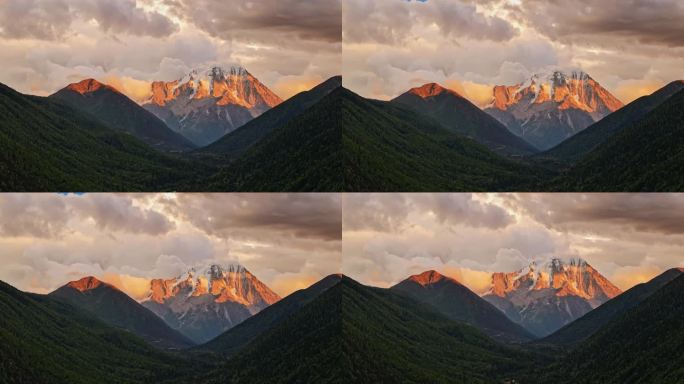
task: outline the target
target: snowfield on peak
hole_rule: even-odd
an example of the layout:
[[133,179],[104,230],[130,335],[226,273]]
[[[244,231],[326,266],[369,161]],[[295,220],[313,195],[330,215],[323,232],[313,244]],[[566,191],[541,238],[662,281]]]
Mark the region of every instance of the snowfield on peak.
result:
[[282,102],[280,98],[244,68],[240,66],[232,66],[225,68],[216,66],[206,69],[194,69],[179,79],[172,81],[154,81],[151,86],[151,97],[143,106],[162,120],[172,129],[183,135],[199,146],[205,146],[246,123]]
[[554,258],[539,264],[533,261],[526,267],[514,272],[498,272],[492,274],[491,287],[482,297],[487,300],[508,315],[510,319],[522,325],[530,331],[540,336],[547,335],[588,312],[621,293],[619,289],[584,260],[576,259],[563,260],[558,258]]
[[623,107],[623,103],[606,90],[588,74],[582,71],[570,71],[550,70],[533,75],[524,83],[508,86],[499,84],[493,88],[492,100],[484,110],[496,118],[512,132],[525,139],[541,150],[549,149],[613,112]]
[[150,281],[150,295],[142,304],[167,322],[171,327],[180,331],[198,343],[203,343],[215,337],[279,300],[279,296],[241,265],[231,264],[226,266],[212,265],[201,268],[193,268],[178,277],[154,279]]

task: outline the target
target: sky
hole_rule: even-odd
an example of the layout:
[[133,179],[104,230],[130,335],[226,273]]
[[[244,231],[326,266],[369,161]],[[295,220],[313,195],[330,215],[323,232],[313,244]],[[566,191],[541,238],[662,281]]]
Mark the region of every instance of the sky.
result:
[[214,65],[242,65],[283,99],[310,88],[341,72],[341,0],[318,0],[310,2],[294,0],[53,0],[0,0],[0,61],[3,67],[0,73],[0,82],[24,93],[46,96],[72,83],[87,78],[93,78],[112,85],[140,103],[150,95],[150,81],[175,81],[194,68],[208,68]]
[[347,194],[342,197],[343,221],[342,269],[348,276],[368,285],[389,287],[414,274],[433,269],[456,279],[481,295],[488,289],[492,272],[514,272],[528,265],[531,261],[542,262],[555,258],[581,258],[623,290],[650,279],[670,268],[684,266],[684,194],[430,194]]
[[568,70],[583,70],[625,103],[652,92],[672,81],[684,79],[684,3],[680,0],[471,0],[387,0],[383,1],[343,0],[343,74],[346,87],[366,97],[386,100],[393,98],[413,87],[430,82],[437,82],[459,92],[481,107],[490,102],[493,85],[512,85],[521,83],[535,73],[557,69]]
[[488,290],[491,272],[514,272],[534,261],[543,262],[553,258],[582,258],[624,291],[673,267],[684,267],[684,194],[401,194],[93,194],[77,195],[0,193],[0,279],[24,291],[47,293],[71,281],[91,275],[114,285],[139,301],[148,295],[150,279],[175,277],[194,267],[240,263],[281,296],[306,287],[332,273],[343,273],[367,285],[388,287],[414,274],[433,269],[458,280],[479,294]]
[[71,281],[91,275],[114,285],[136,299],[144,299],[149,292],[149,279],[175,277],[196,266],[203,267],[216,263],[223,265],[240,263],[282,297],[295,290],[304,288],[326,276],[341,271],[341,200],[338,194],[99,194],[74,195],[2,193],[0,197],[0,279],[24,291],[47,293]]

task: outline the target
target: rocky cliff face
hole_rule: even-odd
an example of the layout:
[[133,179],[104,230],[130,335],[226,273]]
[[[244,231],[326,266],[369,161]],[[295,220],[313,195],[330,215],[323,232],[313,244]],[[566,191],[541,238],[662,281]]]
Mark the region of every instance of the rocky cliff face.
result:
[[241,67],[233,67],[226,69],[216,67],[206,70],[195,70],[180,79],[169,82],[159,81],[153,82],[151,87],[152,95],[144,107],[166,122],[170,127],[185,136],[196,144],[202,146],[209,144],[273,107],[281,103],[281,99],[245,69]]
[[621,108],[623,104],[586,73],[579,71],[569,72],[553,71],[532,76],[526,83],[510,86],[502,85],[494,87],[492,101],[485,110],[505,125],[513,132],[542,150],[548,149],[558,144],[567,138],[581,131],[611,113]]
[[202,270],[194,269],[179,277],[167,279],[155,279],[150,282],[151,295],[143,304],[165,320],[171,327],[179,330],[198,343],[205,342],[234,326],[280,299],[280,297],[241,265],[220,266],[212,265]]
[[504,312],[513,320],[524,326],[530,331],[540,336],[547,335],[621,293],[619,289],[586,262],[580,259],[565,261],[553,259],[542,265],[533,264],[519,271],[506,273],[493,273],[491,288],[483,297]]

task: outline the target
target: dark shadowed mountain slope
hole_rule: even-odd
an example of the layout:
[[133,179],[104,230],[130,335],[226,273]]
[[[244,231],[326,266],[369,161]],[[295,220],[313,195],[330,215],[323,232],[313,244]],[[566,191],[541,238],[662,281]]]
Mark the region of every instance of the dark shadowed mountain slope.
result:
[[0,139],[0,190],[23,191],[127,191],[150,190],[160,191],[170,189],[170,185],[185,177],[198,174],[197,170],[191,170],[187,162],[170,157],[156,151],[130,135],[115,131],[97,121],[92,117],[53,100],[23,95],[5,86],[0,84]]
[[154,346],[161,348],[171,348],[175,349],[191,347],[194,343],[177,331],[170,328],[163,320],[146,308],[116,288],[91,277],[87,277],[80,280],[68,283],[48,295],[53,298],[63,300],[77,307],[87,311],[109,325],[132,332]]
[[376,191],[470,191],[514,189],[523,184],[534,182],[539,175],[536,169],[499,156],[475,141],[449,131],[431,118],[417,113],[411,109],[391,103],[365,99],[343,88],[341,92],[344,172],[345,191],[353,192]]
[[646,191],[652,192],[667,191],[680,191],[684,190],[684,134],[684,90],[674,95],[637,122],[626,127],[599,146],[566,172],[550,183],[553,190],[573,191],[627,191],[631,192]]
[[535,338],[521,326],[509,320],[504,313],[457,281],[442,275],[435,271],[427,271],[421,274],[412,276],[392,287],[392,291],[404,294],[422,303],[430,305],[449,318],[458,321],[464,322],[482,331],[491,337],[500,341],[513,342],[528,341]]
[[433,83],[418,88],[414,88],[392,100],[392,102],[412,107],[417,111],[432,117],[447,129],[459,134],[473,139],[499,154],[508,155],[523,155],[538,152],[535,148],[524,140],[511,132],[504,125],[457,93]]
[[[344,369],[348,365],[342,358],[342,298],[338,291],[339,284],[334,284],[335,279],[328,279],[334,286],[330,287],[303,306],[296,305],[294,312],[282,306],[276,307],[277,313],[264,311],[254,316],[253,320],[265,316],[260,320],[254,320],[244,329],[248,333],[258,329],[259,335],[250,342],[236,355],[232,357],[219,368],[206,373],[198,372],[194,377],[183,377],[173,383],[199,383],[207,384],[219,383],[279,384],[292,383],[348,383],[349,373]],[[222,340],[220,336],[214,346],[240,345],[244,342],[235,334],[229,334]]]
[[338,87],[314,105],[283,126],[273,130],[238,159],[209,180],[207,188],[211,190],[254,191],[301,191],[332,192],[342,190],[342,158],[340,104],[342,89]]
[[233,355],[253,340],[270,329],[284,322],[308,303],[315,299],[326,290],[340,281],[342,275],[331,275],[305,289],[297,291],[266,308],[259,313],[205,344],[197,348],[199,350],[206,350],[215,352],[225,355]]
[[610,114],[591,126],[566,140],[551,150],[538,155],[539,158],[550,158],[570,163],[574,163],[580,160],[601,144],[607,141],[614,135],[630,125],[637,122],[664,102],[678,92],[684,89],[684,81],[676,81],[671,83],[652,94],[638,99],[618,110]]
[[637,306],[671,281],[684,273],[682,269],[673,268],[647,282],[637,285],[612,299],[549,336],[539,341],[539,343],[548,343],[562,345],[570,345],[575,344],[584,340],[600,330],[604,326],[613,320]]
[[495,342],[473,327],[449,319],[432,308],[392,291],[367,287],[350,280],[345,280],[338,285],[343,307],[344,360],[349,362],[350,382],[363,383],[456,383],[486,383],[499,382],[502,372],[516,369],[521,366],[521,361],[530,359],[529,355],[517,349],[505,347]]
[[111,327],[75,307],[45,296],[24,293],[0,281],[0,369],[0,382],[18,384],[87,384],[99,382],[124,384],[131,383],[157,382],[162,378],[178,376],[188,367],[185,361],[162,352],[150,346],[134,335]]
[[151,146],[162,150],[183,151],[193,149],[194,145],[180,134],[173,131],[161,120],[115,89],[91,79],[87,79],[78,83],[72,84],[50,96],[50,98],[61,101],[77,110],[89,113],[110,127],[114,129],[129,133]]
[[340,75],[331,78],[308,91],[302,92],[292,97],[264,113],[258,117],[206,147],[199,149],[196,153],[207,153],[227,156],[229,158],[237,158],[251,147],[270,134],[273,130],[286,124],[303,113],[337,88],[342,86],[342,79]]
[[198,377],[188,382],[261,383],[315,382],[320,383],[454,383],[484,383],[497,382],[497,377],[503,371],[520,367],[516,357],[529,357],[525,353],[500,345],[471,327],[448,319],[430,308],[402,295],[395,294],[387,290],[365,287],[344,276],[337,284],[329,288],[286,320],[259,336],[223,367],[203,377]]
[[546,374],[534,375],[539,382],[572,383],[604,383],[608,384],[637,383],[684,383],[684,355],[681,350],[684,343],[684,327],[682,321],[684,317],[684,276],[679,276],[653,294],[635,307],[616,317],[572,351],[560,363],[549,367]]

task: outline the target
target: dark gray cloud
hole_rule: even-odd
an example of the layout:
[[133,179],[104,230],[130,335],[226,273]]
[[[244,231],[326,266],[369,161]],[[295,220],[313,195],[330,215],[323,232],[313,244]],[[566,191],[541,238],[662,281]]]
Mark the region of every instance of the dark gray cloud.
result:
[[96,227],[104,231],[138,233],[152,235],[164,234],[174,228],[174,224],[157,211],[136,206],[131,198],[127,197],[108,194],[96,194],[81,196],[66,196],[58,197],[53,195],[37,194],[1,194],[0,199],[0,235],[12,237],[20,237],[25,236],[43,238],[51,238],[58,237],[74,229],[69,226],[70,221],[92,220]]
[[488,16],[478,11],[475,5],[461,0],[422,2],[347,0],[343,9],[344,41],[351,43],[368,43],[372,42],[384,44],[401,45],[404,41],[418,37],[412,34],[417,30],[436,26],[444,37],[455,38],[470,38],[480,40],[506,41],[517,35],[518,31],[507,21],[497,16]]
[[142,36],[164,37],[179,30],[179,26],[165,16],[158,12],[145,10],[137,5],[136,0],[4,0],[0,5],[0,36],[17,39],[30,38],[48,40],[57,40],[69,33],[72,23],[78,20],[84,22],[95,21],[102,31]]
[[677,0],[579,0],[571,2],[552,0],[522,0],[521,5],[513,10],[530,26],[553,39],[565,42],[581,44],[590,43],[609,47],[614,46],[616,38],[628,43],[640,43],[679,47],[684,46],[684,2]]
[[341,13],[341,0],[320,0],[312,1],[290,0],[269,0],[229,2],[222,0],[167,0],[166,4],[170,6],[177,15],[193,23],[199,28],[221,38],[259,41],[265,37],[270,46],[276,39],[288,43],[296,43],[288,40],[309,41],[319,41],[327,43],[341,43],[342,28]]
[[96,276],[117,285],[136,298],[144,298],[149,288],[149,279],[174,277],[192,267],[205,267],[212,263],[240,263],[282,295],[307,286],[326,275],[341,272],[341,202],[338,194],[88,194],[82,196],[49,194],[0,194],[0,252],[3,263],[0,269],[0,279],[25,290],[47,293],[68,281],[88,275]]
[[267,230],[280,233],[281,236],[289,236],[330,241],[341,240],[341,204],[339,195],[333,194],[209,194],[205,195],[179,194],[175,200],[169,201],[170,209],[199,228],[212,235],[227,236]]
[[56,236],[61,233],[68,219],[66,204],[63,199],[36,199],[34,195],[24,194],[1,194],[0,199],[0,235],[12,237],[25,236],[31,236],[43,238]]
[[382,232],[400,232],[404,230],[410,225],[409,214],[413,213],[422,214],[429,213],[441,224],[449,226],[456,225],[464,225],[472,227],[484,227],[492,229],[504,228],[514,221],[513,217],[499,206],[475,200],[472,194],[395,194],[354,194],[343,197],[344,226],[345,230],[372,230]]
[[623,232],[627,230],[665,234],[684,234],[684,196],[677,194],[534,194],[536,195],[511,196],[517,206],[522,208],[525,212],[541,223],[549,227],[583,229],[588,232],[605,233]]
[[142,233],[152,235],[160,235],[168,232],[173,229],[175,225],[165,216],[161,213],[155,210],[142,208],[134,205],[131,198],[119,196],[111,194],[95,194],[84,197],[75,197],[71,199],[71,208],[69,212],[92,218],[99,229],[105,231],[116,231],[136,233]]
[[669,268],[683,266],[684,232],[684,197],[679,194],[496,194],[492,195],[448,194],[405,194],[400,204],[396,195],[384,200],[384,195],[364,194],[344,198],[344,212],[343,271],[365,283],[387,286],[397,282],[411,274],[430,269],[436,269],[460,278],[473,289],[485,288],[491,279],[489,273],[518,270],[533,261],[543,261],[553,257],[582,257],[624,290],[649,279]]

